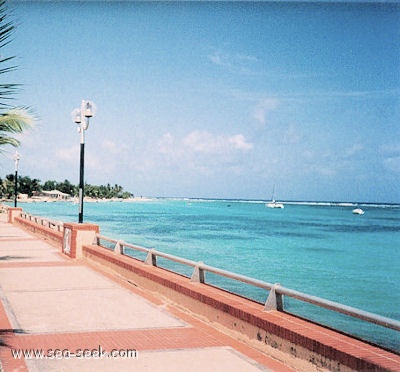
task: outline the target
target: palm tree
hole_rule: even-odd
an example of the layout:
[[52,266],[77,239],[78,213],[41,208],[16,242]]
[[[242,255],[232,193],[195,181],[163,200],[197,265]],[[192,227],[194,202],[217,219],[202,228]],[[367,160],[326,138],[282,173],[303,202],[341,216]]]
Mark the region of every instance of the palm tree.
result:
[[[9,100],[16,91],[20,84],[0,83],[0,110],[8,110],[2,113],[0,111],[0,146],[9,145],[16,147],[20,144],[19,140],[10,135],[21,133],[26,129],[33,126],[33,119],[26,108],[10,108],[10,105],[4,103],[4,100]],[[14,29],[13,23],[7,19],[7,9],[5,0],[0,0],[0,49],[10,42],[10,37]],[[16,66],[0,67],[0,76],[15,69]],[[15,57],[0,57],[0,62],[1,66],[13,59]]]
[[16,147],[20,144],[19,140],[15,138],[10,136],[10,134],[14,134],[21,133],[26,129],[33,125],[33,119],[26,110],[20,109],[12,109],[7,112],[0,115],[0,146],[7,145],[7,144]]

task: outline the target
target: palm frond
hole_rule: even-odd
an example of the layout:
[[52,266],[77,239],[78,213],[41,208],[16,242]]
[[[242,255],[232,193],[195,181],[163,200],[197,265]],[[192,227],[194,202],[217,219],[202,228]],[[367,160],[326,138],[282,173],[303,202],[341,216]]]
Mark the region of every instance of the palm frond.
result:
[[[28,108],[20,107],[18,108],[13,108],[4,113],[0,113],[0,153],[2,145],[10,145],[15,147],[19,145],[20,141],[12,135],[22,133],[33,126],[35,119]],[[0,49],[6,45],[11,41],[10,37],[14,31],[14,26],[13,22],[9,20],[9,15],[5,0],[0,0]],[[4,102],[12,99],[13,94],[17,91],[21,84],[0,83],[0,110],[10,108],[10,105]],[[7,73],[14,70],[16,66],[3,66],[15,57],[6,57],[0,56],[0,75]]]
[[2,0],[0,2],[0,48],[6,45],[11,41],[10,37],[14,30],[14,25],[12,21],[6,21],[8,17],[6,3],[6,1]]
[[4,114],[0,115],[0,132],[19,133],[23,132],[24,130],[29,128],[33,126],[34,119],[30,113],[26,110],[20,108],[16,108],[11,110]]
[[[6,45],[11,41],[10,37],[14,30],[14,26],[12,20],[9,20],[9,16],[7,6],[5,0],[0,0],[0,49]],[[0,83],[0,107],[3,108],[9,107],[11,106],[6,104],[2,101],[9,100],[17,91],[19,87],[19,84],[4,83]],[[1,64],[0,71],[0,75],[10,72],[15,70],[16,66],[7,66],[6,64],[11,61],[15,57],[6,57],[0,56],[0,63]]]
[[[21,86],[20,84],[0,84],[0,99],[3,100],[3,99],[8,100],[12,99],[12,95],[16,93]],[[8,106],[10,105],[5,105]]]
[[[2,137],[0,133],[0,146],[6,145],[10,145],[14,147],[18,147],[20,143],[20,141],[14,138],[10,137]],[[2,150],[0,147],[0,152],[2,152]]]
[[11,110],[4,114],[0,115],[0,146],[5,145],[10,145],[15,147],[19,146],[20,142],[19,140],[15,138],[10,136],[10,134],[16,134],[21,133],[25,130],[34,127],[34,117],[27,109],[23,108],[16,108]]

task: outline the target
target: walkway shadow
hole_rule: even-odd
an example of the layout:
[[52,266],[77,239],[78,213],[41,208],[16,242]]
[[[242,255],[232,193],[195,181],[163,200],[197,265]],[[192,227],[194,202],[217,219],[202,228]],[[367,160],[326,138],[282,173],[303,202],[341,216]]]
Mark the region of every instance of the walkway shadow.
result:
[[12,336],[14,334],[24,334],[28,333],[26,332],[22,329],[1,329],[0,332],[0,348],[3,347],[12,347],[6,342],[7,338]]
[[32,257],[26,256],[12,256],[8,255],[6,256],[0,256],[0,261],[12,260],[23,259],[28,259]]

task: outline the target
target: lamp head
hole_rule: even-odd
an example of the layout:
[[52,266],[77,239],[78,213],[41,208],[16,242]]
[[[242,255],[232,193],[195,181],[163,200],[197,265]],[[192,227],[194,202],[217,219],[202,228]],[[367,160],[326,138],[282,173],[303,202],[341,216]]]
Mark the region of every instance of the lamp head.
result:
[[77,123],[75,124],[80,124],[81,122],[81,113],[80,109],[77,108],[72,111],[71,115],[73,122]]
[[88,100],[84,100],[83,103],[82,107],[83,113],[86,118],[90,118],[94,116],[96,112],[97,108],[93,101]]
[[89,118],[93,116],[92,105],[90,101],[86,101],[85,104],[84,111],[85,109],[84,113],[85,117]]

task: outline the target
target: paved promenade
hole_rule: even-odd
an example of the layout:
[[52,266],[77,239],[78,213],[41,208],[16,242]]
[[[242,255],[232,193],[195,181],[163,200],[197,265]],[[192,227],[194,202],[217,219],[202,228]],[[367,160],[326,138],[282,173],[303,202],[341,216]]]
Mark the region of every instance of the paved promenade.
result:
[[[232,338],[160,298],[126,282],[99,271],[81,261],[71,260],[63,255],[49,243],[7,222],[5,213],[0,214],[0,360],[3,371],[95,371],[224,371],[290,371],[288,367],[251,347]],[[42,350],[44,354],[25,358],[12,355],[25,351]],[[112,352],[122,356],[113,358],[104,354]]]

